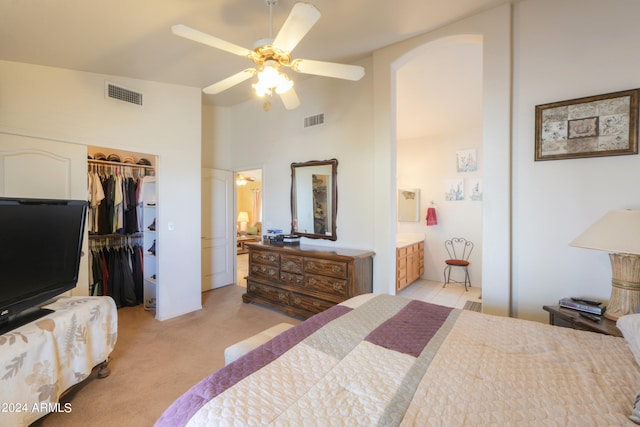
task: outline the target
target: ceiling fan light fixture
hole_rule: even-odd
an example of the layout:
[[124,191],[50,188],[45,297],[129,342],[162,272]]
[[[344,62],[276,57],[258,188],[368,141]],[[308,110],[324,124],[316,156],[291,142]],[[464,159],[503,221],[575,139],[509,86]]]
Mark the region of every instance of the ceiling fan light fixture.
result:
[[275,89],[276,93],[278,94],[282,94],[288,91],[293,87],[294,83],[293,81],[289,79],[286,75],[280,73],[280,78],[278,84]]
[[[297,59],[292,61],[291,52],[312,28],[321,16],[319,10],[309,2],[296,2],[275,38],[273,34],[273,7],[279,0],[264,0],[269,8],[270,16],[270,26],[269,37],[258,41],[252,51],[229,42],[180,24],[172,26],[172,31],[175,35],[228,52],[252,60],[256,67],[244,70],[208,86],[202,89],[205,94],[215,95],[257,75],[259,80],[252,85],[258,97],[273,96],[274,92],[279,95],[286,109],[291,110],[300,106],[300,100],[293,87],[294,83],[287,74],[279,71],[283,68],[291,68],[294,72],[357,81],[364,77],[364,68],[360,66],[319,61]],[[266,112],[271,104],[267,101],[263,105]]]
[[293,86],[293,82],[284,74],[279,71],[280,66],[278,62],[273,60],[267,60],[257,73],[258,78],[258,82],[253,84],[252,86],[255,90],[257,95],[260,97],[273,94],[274,91],[279,94],[285,93]]

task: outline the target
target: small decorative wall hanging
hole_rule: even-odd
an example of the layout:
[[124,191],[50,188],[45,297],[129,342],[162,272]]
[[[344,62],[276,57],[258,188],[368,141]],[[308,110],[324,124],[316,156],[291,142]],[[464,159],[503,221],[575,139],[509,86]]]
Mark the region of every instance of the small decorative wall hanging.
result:
[[477,179],[470,179],[469,182],[470,192],[469,196],[470,200],[475,201],[481,201],[483,198],[483,192],[481,182],[481,180],[476,178]]
[[638,154],[638,98],[640,89],[624,91],[535,106],[535,161],[546,160]]
[[446,181],[445,200],[450,201],[459,201],[464,200],[464,179],[450,179]]
[[473,172],[477,171],[477,162],[476,149],[468,149],[466,150],[460,150],[456,152],[457,162],[457,172]]

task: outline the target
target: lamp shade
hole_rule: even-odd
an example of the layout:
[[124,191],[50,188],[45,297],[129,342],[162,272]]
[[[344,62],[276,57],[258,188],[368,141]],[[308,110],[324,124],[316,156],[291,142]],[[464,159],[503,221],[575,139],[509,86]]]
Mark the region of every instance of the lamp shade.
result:
[[249,220],[248,213],[244,211],[240,212],[239,212],[237,220],[239,222],[248,222]]
[[597,221],[570,243],[570,246],[620,253],[633,254],[640,255],[640,210],[617,210],[609,212]]

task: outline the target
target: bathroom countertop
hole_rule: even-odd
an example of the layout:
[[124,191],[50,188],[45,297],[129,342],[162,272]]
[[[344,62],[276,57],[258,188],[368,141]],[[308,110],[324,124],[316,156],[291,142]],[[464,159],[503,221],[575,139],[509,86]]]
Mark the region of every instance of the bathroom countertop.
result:
[[424,236],[420,235],[398,235],[396,239],[396,248],[400,248],[408,246],[419,242],[424,241]]

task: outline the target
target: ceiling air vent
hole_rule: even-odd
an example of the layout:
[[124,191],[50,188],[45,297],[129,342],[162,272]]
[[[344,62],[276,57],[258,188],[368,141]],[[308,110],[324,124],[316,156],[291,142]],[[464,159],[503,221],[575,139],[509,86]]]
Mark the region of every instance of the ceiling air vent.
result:
[[143,105],[143,97],[142,93],[137,92],[106,82],[106,97],[129,103],[141,106]]
[[305,128],[319,125],[324,124],[324,113],[321,113],[316,115],[310,116],[304,118],[304,126]]

